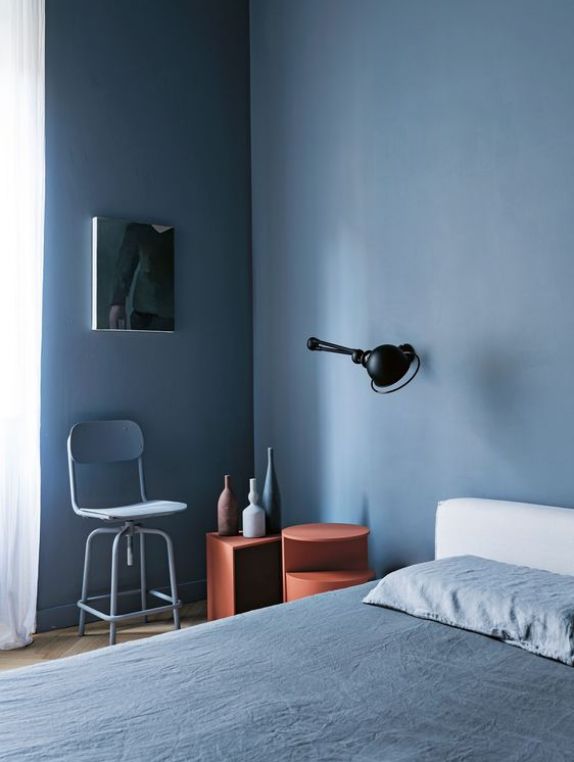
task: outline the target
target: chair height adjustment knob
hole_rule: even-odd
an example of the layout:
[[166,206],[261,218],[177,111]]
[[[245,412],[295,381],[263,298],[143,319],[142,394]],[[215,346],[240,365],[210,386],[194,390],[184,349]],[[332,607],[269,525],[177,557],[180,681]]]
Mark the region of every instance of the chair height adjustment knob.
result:
[[127,541],[127,565],[131,567],[133,564],[133,536],[132,531],[128,532],[126,537]]

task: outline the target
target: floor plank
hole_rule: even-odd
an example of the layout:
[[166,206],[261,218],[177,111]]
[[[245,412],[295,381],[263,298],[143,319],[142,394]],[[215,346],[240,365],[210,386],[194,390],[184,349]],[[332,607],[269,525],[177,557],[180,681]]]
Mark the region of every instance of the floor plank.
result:
[[[77,627],[53,630],[35,635],[33,643],[24,648],[7,651],[0,651],[0,671],[26,666],[48,660],[63,658],[108,646],[108,625],[102,621],[86,625],[86,636],[79,638],[77,632]],[[118,625],[117,643],[122,643],[147,637],[169,631],[174,627],[168,613],[154,616],[147,624],[142,621]],[[181,627],[185,628],[206,622],[206,601],[201,601],[183,606],[181,610]]]

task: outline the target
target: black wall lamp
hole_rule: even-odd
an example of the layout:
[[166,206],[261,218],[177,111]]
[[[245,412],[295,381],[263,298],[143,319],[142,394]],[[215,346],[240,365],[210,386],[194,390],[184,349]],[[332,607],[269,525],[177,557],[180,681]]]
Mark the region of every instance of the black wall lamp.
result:
[[[361,365],[366,369],[371,379],[371,387],[376,393],[387,394],[397,391],[411,382],[418,373],[420,366],[420,358],[411,344],[403,344],[398,346],[387,344],[380,345],[372,350],[365,351],[346,347],[312,337],[307,340],[307,348],[312,351],[322,351],[350,355],[354,363]],[[397,385],[410,371],[410,375],[405,382]],[[414,373],[411,369],[414,363]]]

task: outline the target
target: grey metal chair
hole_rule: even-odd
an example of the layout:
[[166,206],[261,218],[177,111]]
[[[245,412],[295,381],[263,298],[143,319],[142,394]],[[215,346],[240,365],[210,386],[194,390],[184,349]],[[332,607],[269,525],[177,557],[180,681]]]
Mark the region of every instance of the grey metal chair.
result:
[[[149,614],[172,611],[175,629],[180,628],[179,611],[182,602],[178,599],[173,545],[168,533],[158,529],[144,528],[139,522],[144,519],[166,516],[184,511],[188,507],[185,503],[161,500],[148,500],[146,496],[142,460],[144,441],[141,429],[135,422],[128,420],[106,420],[79,423],[72,427],[67,441],[70,488],[72,505],[74,512],[85,518],[97,519],[110,523],[123,522],[118,526],[101,527],[93,530],[86,540],[85,557],[81,597],[77,604],[80,609],[79,636],[84,635],[86,612],[110,623],[109,645],[115,645],[117,622],[143,616],[146,622]],[[93,464],[112,463],[121,461],[137,461],[141,502],[103,508],[83,507],[79,504],[76,480],[76,464]],[[88,596],[88,581],[91,544],[94,537],[100,534],[115,534],[112,547],[110,605],[109,615],[93,607],[89,602],[109,597],[105,595]],[[170,583],[170,596],[158,590],[147,590],[145,554],[145,535],[158,535],[166,541]],[[140,589],[118,592],[118,560],[120,541],[125,536],[127,540],[127,565],[133,566],[133,535],[139,536],[140,564]],[[123,614],[117,614],[118,596],[137,593],[141,594],[141,610]],[[147,609],[147,598],[148,594],[168,603]]]

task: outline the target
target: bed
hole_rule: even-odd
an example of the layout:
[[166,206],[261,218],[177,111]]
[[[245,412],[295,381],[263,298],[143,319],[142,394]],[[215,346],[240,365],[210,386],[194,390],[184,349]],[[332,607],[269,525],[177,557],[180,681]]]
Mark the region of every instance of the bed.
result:
[[[290,760],[376,760],[386,762],[409,760],[542,760],[574,760],[574,669],[478,634],[361,603],[373,583],[366,584],[71,658],[5,673],[0,676],[0,760],[121,761],[245,760],[267,762]],[[439,506],[437,517],[437,555],[477,552],[504,561],[509,552],[521,563],[533,559],[542,568],[574,574],[574,511],[483,501],[450,501]]]

